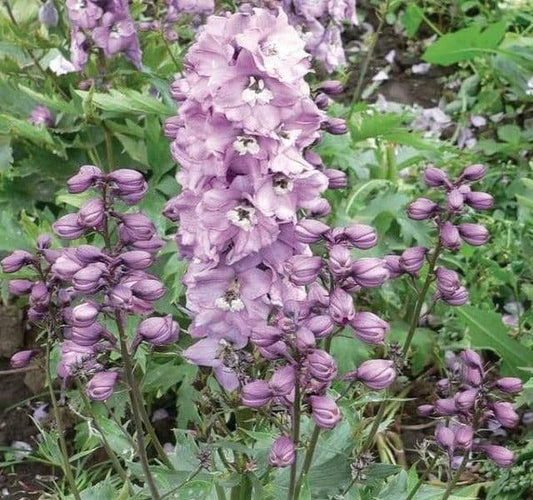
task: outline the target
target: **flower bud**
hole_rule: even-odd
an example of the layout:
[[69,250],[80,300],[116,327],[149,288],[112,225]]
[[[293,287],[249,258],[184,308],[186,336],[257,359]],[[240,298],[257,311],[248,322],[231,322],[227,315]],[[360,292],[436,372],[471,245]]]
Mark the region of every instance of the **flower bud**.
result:
[[317,220],[313,219],[302,219],[297,224],[294,229],[294,234],[297,240],[303,243],[310,244],[315,243],[320,240],[325,233],[329,230],[329,226]]
[[139,202],[143,198],[147,191],[147,184],[143,176],[140,172],[130,169],[118,169],[108,174],[107,179],[112,182],[115,186],[114,192],[121,197],[124,202],[131,205]]
[[251,329],[251,339],[254,344],[259,347],[267,347],[273,344],[281,339],[284,333],[279,329],[275,327],[267,325],[261,324]]
[[79,261],[72,250],[73,249],[63,249],[62,254],[56,259],[51,268],[54,277],[63,280],[68,280],[72,279],[75,274],[83,268],[83,263]]
[[464,241],[473,246],[480,246],[485,244],[489,239],[489,232],[484,226],[476,224],[468,223],[463,223],[458,226],[460,235]]
[[302,326],[296,331],[295,338],[295,344],[297,348],[300,352],[307,352],[313,350],[316,346],[315,336],[313,335],[312,331],[304,326]]
[[45,106],[36,106],[31,112],[28,122],[35,126],[44,127],[52,127],[54,124],[54,119],[50,110],[50,109]]
[[259,408],[268,404],[269,404],[273,396],[273,392],[268,383],[262,380],[257,380],[246,384],[242,387],[241,396],[242,405],[253,408]]
[[165,292],[165,288],[163,284],[158,280],[154,279],[141,279],[135,283],[132,287],[132,291],[135,296],[140,299],[152,302],[157,300],[164,296]]
[[350,274],[352,266],[352,261],[351,257],[350,252],[345,246],[341,245],[333,245],[329,250],[328,266],[331,272],[335,277],[340,278],[345,277]]
[[356,248],[364,250],[374,247],[377,243],[378,239],[376,230],[372,227],[364,224],[352,224],[344,229],[343,234],[347,241]]
[[449,181],[447,175],[443,170],[433,167],[427,167],[424,172],[424,180],[426,184],[430,187],[440,187],[449,184]]
[[450,305],[455,306],[459,306],[463,305],[469,301],[469,295],[467,290],[464,286],[460,286],[459,288],[451,293],[447,294],[442,294],[441,292],[441,297],[443,301]]
[[179,336],[179,327],[177,322],[173,321],[171,314],[164,317],[153,317],[143,320],[139,325],[137,331],[138,335],[145,341],[153,345],[157,346],[169,344],[175,342]]
[[94,304],[87,302],[85,302],[80,304],[69,310],[65,310],[66,318],[67,323],[75,327],[87,327],[93,324],[96,320],[98,316],[99,312],[98,308]]
[[98,323],[94,323],[87,327],[74,327],[66,328],[64,333],[65,337],[79,345],[84,346],[92,346],[98,342],[102,338],[104,334],[104,330],[102,326]]
[[329,312],[333,320],[340,325],[345,325],[353,319],[355,315],[355,311],[352,296],[339,287],[336,287],[331,294],[329,304]]
[[459,276],[456,272],[446,268],[442,267],[438,267],[435,272],[437,280],[437,288],[441,293],[446,295],[454,293],[461,285]]
[[477,352],[470,349],[465,349],[467,350],[462,351],[459,356],[464,363],[468,366],[472,368],[476,368],[481,371],[483,371],[483,362],[480,355]]
[[435,436],[436,440],[440,446],[448,450],[452,450],[454,446],[455,436],[453,431],[447,427],[442,426],[436,429]]
[[295,457],[295,446],[293,441],[287,437],[283,436],[275,441],[272,446],[269,456],[268,461],[269,465],[276,467],[287,467],[293,464]]
[[59,21],[59,17],[58,12],[54,4],[53,0],[48,0],[40,7],[38,16],[41,23],[49,28],[57,27]]
[[438,414],[444,416],[448,416],[455,415],[457,412],[456,404],[454,398],[448,398],[446,399],[439,399],[435,401],[435,409]]
[[102,199],[91,199],[83,204],[78,213],[78,224],[83,227],[97,229],[102,227],[105,215],[105,207]]
[[441,244],[446,248],[453,251],[459,249],[462,244],[458,228],[449,221],[447,221],[441,226],[439,235]]
[[483,445],[482,448],[488,458],[494,462],[498,465],[502,467],[508,467],[512,465],[515,459],[514,453],[508,449],[504,447],[496,445]]
[[262,357],[268,360],[273,360],[282,358],[287,355],[288,349],[286,343],[279,341],[265,347],[259,347],[259,351]]
[[146,241],[151,239],[154,235],[156,231],[153,222],[148,217],[141,213],[136,213],[134,214],[125,214],[120,216],[121,224],[121,239],[123,239],[127,242],[138,240]]
[[316,424],[321,428],[332,429],[341,420],[342,416],[340,410],[334,400],[326,396],[310,396],[309,401],[312,412],[312,417]]
[[289,258],[284,265],[285,271],[286,271],[291,282],[299,286],[308,285],[315,281],[322,267],[322,258],[314,256],[295,255]]
[[294,368],[291,366],[285,366],[274,371],[274,372],[268,383],[272,391],[272,395],[277,397],[284,396],[290,393],[293,389],[295,385],[295,381],[296,377]]
[[387,270],[389,275],[389,279],[393,279],[399,277],[404,273],[403,269],[401,265],[401,257],[397,255],[386,255],[383,259]]
[[79,222],[78,218],[78,214],[72,213],[61,217],[52,225],[53,229],[56,234],[62,238],[70,240],[71,239],[75,239],[81,237],[84,233],[85,229]]
[[97,167],[92,165],[85,165],[80,168],[78,173],[72,177],[67,181],[68,191],[71,193],[76,194],[81,193],[85,191],[95,184],[96,181],[102,178],[102,174],[101,170]]
[[8,289],[9,293],[15,296],[19,296],[24,295],[30,293],[31,290],[34,284],[32,281],[23,279],[15,279],[8,282]]
[[316,349],[307,356],[307,361],[309,374],[316,379],[322,382],[331,382],[337,374],[337,364],[331,355],[325,351],[320,349]]
[[148,240],[142,241],[144,240],[136,240],[128,244],[131,249],[145,251],[152,254],[155,254],[165,246],[165,241],[158,237],[159,236],[154,235],[153,237]]
[[348,129],[346,123],[344,119],[340,118],[331,117],[323,123],[323,128],[329,133],[335,135],[342,135],[347,133]]
[[487,210],[493,207],[493,198],[490,194],[483,192],[470,192],[466,194],[465,199],[466,203],[471,207],[476,210]]
[[470,449],[472,446],[474,435],[474,431],[472,427],[468,425],[464,425],[460,427],[455,431],[455,445],[460,448],[465,449]]
[[364,342],[372,344],[382,344],[386,334],[389,330],[390,326],[387,322],[370,312],[360,312],[355,314],[355,316],[350,323],[354,330],[355,336]]
[[424,247],[418,246],[406,249],[401,255],[400,259],[400,263],[404,271],[410,274],[416,275],[419,270],[423,267],[428,249]]
[[12,356],[10,360],[10,364],[11,368],[15,369],[24,368],[28,366],[33,356],[37,354],[35,350],[23,350],[25,351],[20,351],[16,353]]
[[304,322],[304,326],[311,331],[315,338],[323,338],[329,336],[333,331],[335,325],[332,319],[329,315],[315,315],[308,319]]
[[316,198],[311,201],[307,203],[307,212],[310,217],[324,217],[328,215],[331,211],[331,207],[329,203],[326,199],[322,198]]
[[38,250],[45,250],[51,247],[51,238],[49,234],[42,234],[38,236],[36,241]]
[[329,169],[324,169],[322,173],[328,178],[328,189],[341,189],[346,188],[348,183],[346,174],[342,170],[327,168]]
[[0,262],[2,269],[4,273],[11,273],[15,272],[19,270],[24,266],[32,262],[33,262],[34,258],[29,252],[21,250],[16,250],[6,257]]
[[106,297],[107,301],[106,303],[112,307],[127,310],[131,310],[133,303],[133,295],[130,287],[121,284],[117,284],[111,288]]
[[327,109],[330,105],[331,104],[331,100],[327,95],[323,93],[318,93],[314,100],[314,101],[316,105],[319,109],[323,110]]
[[344,90],[344,86],[340,81],[334,80],[326,80],[320,84],[317,90],[329,95],[336,95],[341,94]]
[[165,137],[169,139],[175,139],[178,133],[183,127],[183,121],[181,117],[177,116],[173,116],[168,118],[164,122],[163,129]]
[[32,307],[40,309],[45,309],[49,305],[50,299],[50,293],[47,287],[44,283],[38,282],[32,288],[30,296],[30,303]]
[[464,198],[462,194],[459,189],[451,189],[447,196],[447,209],[449,212],[456,213],[462,211],[464,203]]
[[478,393],[478,389],[468,389],[463,391],[456,394],[454,399],[455,401],[455,407],[459,410],[463,411],[468,410],[473,407],[477,397]]
[[514,394],[518,393],[522,391],[523,387],[522,381],[518,378],[514,377],[504,377],[497,380],[495,384],[496,387],[503,392],[510,394]]
[[89,398],[94,401],[105,401],[111,397],[114,391],[114,387],[118,379],[119,375],[117,371],[100,371],[95,374],[88,383],[86,387],[86,391]]
[[388,271],[383,260],[378,258],[362,258],[354,261],[352,267],[352,276],[357,284],[365,288],[372,288],[381,286],[388,278]]
[[433,405],[427,404],[423,405],[418,406],[417,410],[417,414],[420,416],[424,417],[428,417],[432,415],[433,414],[435,409]]
[[484,165],[480,164],[475,164],[468,166],[464,169],[459,178],[460,180],[471,181],[476,181],[481,179],[485,176],[487,169]]
[[136,270],[142,270],[147,268],[151,266],[153,262],[153,258],[151,254],[144,251],[135,250],[133,251],[129,251],[124,253],[119,257],[122,264],[131,269]]
[[85,293],[94,293],[99,288],[104,271],[99,265],[89,265],[84,267],[75,273],[72,277],[72,284],[76,290]]
[[518,424],[519,420],[519,416],[514,409],[512,404],[508,402],[497,402],[492,405],[492,409],[494,413],[495,417],[501,425],[507,428],[513,428]]
[[396,378],[396,374],[393,361],[381,359],[374,359],[363,362],[356,371],[357,379],[368,387],[375,390],[381,390],[389,387]]
[[410,219],[417,220],[424,220],[432,217],[438,212],[439,208],[438,204],[426,198],[418,198],[411,203],[408,207],[407,212]]

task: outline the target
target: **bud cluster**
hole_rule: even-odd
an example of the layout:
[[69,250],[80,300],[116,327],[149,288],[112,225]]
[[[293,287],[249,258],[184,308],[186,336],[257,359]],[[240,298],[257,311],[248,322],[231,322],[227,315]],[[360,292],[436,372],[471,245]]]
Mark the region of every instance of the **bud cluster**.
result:
[[[35,279],[14,279],[9,282],[9,291],[14,295],[29,295],[29,319],[34,322],[46,323],[48,328],[62,329],[61,360],[58,366],[58,375],[65,380],[78,374],[93,375],[87,386],[89,397],[98,400],[108,399],[120,373],[103,367],[110,364],[109,354],[116,342],[115,336],[106,326],[108,320],[120,322],[123,328],[126,315],[150,315],[153,311],[153,304],[166,293],[163,284],[147,271],[164,242],[157,236],[153,223],[141,212],[117,212],[116,207],[120,201],[126,205],[132,205],[140,201],[146,192],[147,186],[142,174],[134,170],[120,169],[105,175],[97,166],[85,165],[68,182],[69,193],[80,193],[94,187],[98,195],[84,203],[77,213],[67,214],[56,221],[52,227],[58,236],[70,240],[93,234],[95,241],[102,241],[102,245],[82,244],[75,247],[52,249],[50,236],[38,237],[36,256],[24,251],[17,251],[2,260],[2,269],[8,273],[15,272],[26,266],[34,270]],[[149,317],[140,322],[131,348],[135,349],[142,340],[154,345],[164,345],[175,341],[178,336],[178,327],[171,317]],[[12,362],[18,365],[32,355],[19,353]]]
[[494,381],[489,377],[479,354],[472,350],[465,350],[457,356],[452,355],[447,358],[448,377],[437,381],[437,389],[441,397],[432,404],[426,404],[419,407],[417,412],[422,416],[430,416],[439,419],[435,435],[437,443],[448,455],[451,466],[456,466],[461,459],[455,454],[467,452],[482,454],[502,467],[509,467],[514,461],[514,453],[503,446],[491,444],[488,435],[488,429],[515,427],[519,421],[519,417],[511,402],[506,399],[522,391],[522,383],[520,379],[512,377],[500,378]]

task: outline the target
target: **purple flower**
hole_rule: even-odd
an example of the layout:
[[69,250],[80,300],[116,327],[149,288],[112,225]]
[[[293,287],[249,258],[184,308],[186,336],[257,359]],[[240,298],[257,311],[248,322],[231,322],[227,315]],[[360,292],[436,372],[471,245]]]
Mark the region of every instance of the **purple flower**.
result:
[[441,244],[446,248],[450,250],[454,251],[460,248],[462,242],[458,228],[449,221],[443,223],[440,229],[440,233],[439,233]]
[[17,296],[28,294],[31,290],[34,285],[33,281],[22,279],[15,279],[8,282],[8,290],[10,294]]
[[326,396],[310,396],[309,401],[312,412],[312,417],[318,427],[328,429],[332,429],[341,420],[342,416],[340,410],[334,400]]
[[354,261],[352,265],[352,273],[351,275],[357,284],[365,288],[372,288],[381,286],[389,277],[388,271],[383,260],[376,258],[362,258]]
[[474,430],[471,426],[467,425],[463,425],[455,430],[455,445],[460,448],[465,449],[469,449],[472,447],[474,436]]
[[483,445],[482,448],[485,453],[489,459],[493,461],[498,465],[502,467],[508,467],[512,465],[515,459],[514,453],[508,449],[504,447],[496,445]]
[[459,178],[462,180],[473,182],[481,179],[485,176],[487,169],[485,165],[479,164],[475,164],[468,166],[464,169]]
[[519,420],[519,416],[514,409],[512,403],[500,401],[493,404],[492,408],[495,417],[502,426],[509,428],[513,428],[518,424]]
[[56,27],[58,25],[59,17],[58,12],[54,4],[53,0],[48,0],[39,8],[39,21],[44,25],[50,28]]
[[345,120],[340,118],[331,118],[326,122],[324,123],[324,127],[329,134],[338,135],[342,135],[347,133],[348,129]]
[[296,376],[294,368],[291,366],[285,366],[274,371],[274,372],[268,383],[272,391],[273,396],[279,397],[288,395],[293,389],[295,384],[295,380]]
[[70,178],[67,182],[68,189],[70,193],[80,193],[85,191],[95,184],[98,180],[102,178],[102,174],[101,170],[97,167],[92,165],[85,165],[80,168],[78,173]]
[[149,268],[153,263],[153,257],[150,253],[143,251],[137,250],[132,251],[121,253],[120,260],[123,265],[131,269],[136,270],[143,270]]
[[483,192],[475,192],[471,191],[465,195],[465,202],[475,210],[487,210],[492,208],[494,202],[493,198],[490,194]]
[[28,122],[32,124],[37,126],[50,127],[54,125],[54,120],[50,110],[44,106],[36,106],[31,112],[30,119],[29,117]]
[[475,402],[478,395],[478,389],[468,389],[463,391],[456,394],[455,399],[455,407],[460,410],[468,410],[473,407]]
[[104,203],[102,199],[93,199],[84,203],[80,209],[78,213],[78,221],[79,225],[85,228],[93,228],[97,229],[101,228],[105,215],[105,208]]
[[322,382],[331,382],[337,374],[337,364],[331,355],[325,351],[320,349],[316,349],[309,354],[306,359],[308,366],[309,374],[313,377]]
[[393,279],[401,276],[404,272],[404,271],[401,265],[401,257],[397,255],[386,255],[383,259],[387,270],[389,274],[389,279]]
[[329,315],[324,314],[322,315],[317,315],[313,316],[305,321],[304,324],[307,329],[309,329],[316,338],[323,338],[329,336],[333,332],[335,325],[332,319]]
[[452,450],[454,446],[455,442],[455,437],[454,433],[451,429],[447,427],[442,426],[437,428],[435,435],[436,440],[440,446],[448,450]]
[[320,240],[325,233],[329,230],[329,226],[317,220],[313,219],[302,219],[295,227],[294,232],[295,236],[300,242],[308,244],[315,243]]
[[344,86],[340,81],[336,80],[326,80],[321,83],[317,89],[317,90],[329,95],[334,95],[341,94],[344,90]]
[[430,218],[436,214],[440,207],[434,202],[426,198],[418,198],[411,203],[408,207],[407,212],[410,219],[417,220],[424,220]]
[[271,400],[274,394],[271,388],[267,382],[260,380],[256,380],[243,386],[241,392],[242,405],[254,408],[259,408],[268,404]]
[[437,413],[444,416],[448,416],[455,415],[457,412],[456,404],[456,400],[452,398],[445,399],[439,399],[436,401],[434,406]]
[[416,247],[409,248],[403,252],[400,258],[400,264],[405,272],[407,272],[410,274],[417,274],[419,270],[423,267],[428,249],[424,247],[418,246]]
[[101,17],[104,11],[96,4],[98,3],[90,0],[67,0],[66,5],[69,17],[72,23],[81,28],[86,29],[92,29],[96,27],[98,21]]
[[426,405],[422,405],[417,408],[417,414],[424,417],[428,417],[432,415],[434,412],[435,408],[434,406],[429,404],[424,404]]
[[328,187],[331,189],[342,189],[347,187],[347,177],[345,173],[340,170],[336,169],[324,169],[324,173],[328,179]]
[[462,211],[464,203],[464,197],[459,189],[453,189],[448,192],[447,198],[447,204],[446,206],[448,211],[453,213],[457,213]]
[[488,241],[489,237],[489,233],[487,229],[483,226],[477,224],[467,223],[463,223],[458,226],[459,233],[462,239],[467,243],[474,246],[479,246],[484,245]]
[[10,364],[11,368],[16,369],[23,368],[29,365],[30,361],[36,354],[36,350],[23,350],[25,351],[20,351],[13,355],[10,360]]
[[118,372],[112,371],[102,371],[96,373],[87,384],[86,391],[89,398],[95,401],[105,401],[111,397],[114,391],[114,387],[119,377]]
[[390,386],[396,377],[396,373],[394,369],[394,365],[393,361],[380,359],[374,359],[363,362],[356,371],[356,375],[357,379],[370,388],[376,390],[382,390]]
[[365,342],[372,344],[381,344],[390,328],[390,325],[376,315],[370,312],[358,312],[350,323],[357,338]]
[[329,256],[328,265],[331,272],[335,277],[340,278],[345,277],[351,273],[352,267],[352,261],[350,252],[345,246],[341,245],[333,245],[329,250]]
[[518,393],[522,391],[523,387],[522,381],[518,378],[512,377],[504,377],[496,380],[495,386],[503,392],[510,394],[514,394]]
[[24,266],[33,262],[34,260],[33,256],[28,252],[21,250],[15,250],[15,251],[3,259],[0,264],[4,273],[11,273],[15,272],[19,270]]
[[94,303],[84,302],[67,311],[66,312],[66,320],[68,324],[74,327],[88,327],[92,325],[96,320],[98,316],[99,312],[98,308]]
[[268,460],[269,464],[274,467],[286,467],[291,466],[295,459],[295,446],[293,441],[287,437],[283,436],[275,441],[272,446],[270,452]]
[[315,349],[316,345],[316,341],[315,336],[312,331],[304,326],[302,326],[296,331],[295,338],[295,345],[298,350],[303,353],[311,352]]
[[83,235],[85,231],[85,227],[79,223],[78,214],[72,214],[65,215],[56,221],[52,226],[55,233],[62,238],[70,240],[79,238]]
[[427,167],[424,172],[424,180],[426,184],[430,187],[440,187],[449,184],[449,181],[447,175],[443,170],[433,167]]
[[355,311],[352,297],[342,289],[338,287],[336,287],[331,294],[329,304],[329,312],[333,320],[340,325],[344,325],[350,322],[355,316]]
[[145,341],[155,346],[166,345],[175,342],[179,336],[179,325],[173,320],[171,314],[164,317],[154,317],[143,320],[139,325],[137,331],[139,336]]
[[285,268],[290,280],[296,285],[308,285],[315,281],[322,267],[323,263],[321,257],[297,255],[292,257],[286,261]]

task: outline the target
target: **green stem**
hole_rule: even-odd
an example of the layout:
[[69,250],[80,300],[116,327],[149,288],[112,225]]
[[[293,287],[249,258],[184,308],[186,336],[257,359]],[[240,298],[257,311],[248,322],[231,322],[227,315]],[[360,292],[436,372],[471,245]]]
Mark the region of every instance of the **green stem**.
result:
[[135,426],[137,442],[137,450],[146,481],[151,493],[152,500],[160,500],[160,496],[150,471],[145,442],[140,407],[141,409],[141,402],[137,385],[134,376],[132,360],[127,346],[123,318],[118,311],[115,314],[115,320],[117,325],[120,343],[120,349],[124,364],[124,371],[129,388],[129,392],[132,412]]
[[373,424],[365,442],[362,447],[361,452],[362,453],[368,450],[371,446],[373,442],[375,436],[378,430],[386,410],[386,406],[385,402],[381,402],[376,415],[374,418]]
[[436,454],[435,456],[428,466],[427,468],[416,484],[410,492],[405,500],[412,500],[416,493],[422,485],[432,470],[435,466],[438,460],[438,456]]
[[296,375],[294,403],[292,419],[292,437],[295,447],[295,457],[291,466],[288,500],[297,500],[299,495],[299,491],[297,491],[296,486],[297,465],[298,459],[298,446],[300,430],[300,396],[299,372]]
[[449,483],[443,495],[442,500],[446,500],[451,496],[452,491],[466,467],[468,460],[469,454],[469,450],[465,450],[462,461],[459,467]]
[[107,172],[112,172],[115,167],[115,161],[112,140],[112,134],[110,130],[102,120],[102,125],[104,129],[105,135],[106,152],[107,158],[107,165],[108,167]]
[[315,425],[310,441],[308,448],[307,448],[301,472],[296,487],[296,491],[300,491],[304,480],[308,473],[313,459],[314,452],[315,452],[321,429],[318,425]]
[[46,382],[48,386],[55,421],[58,433],[60,447],[63,463],[63,471],[71,489],[71,491],[76,500],[81,500],[76,484],[70,463],[65,437],[65,433],[63,427],[56,396],[52,384],[52,379],[50,367],[50,355],[51,333],[49,330],[46,346]]

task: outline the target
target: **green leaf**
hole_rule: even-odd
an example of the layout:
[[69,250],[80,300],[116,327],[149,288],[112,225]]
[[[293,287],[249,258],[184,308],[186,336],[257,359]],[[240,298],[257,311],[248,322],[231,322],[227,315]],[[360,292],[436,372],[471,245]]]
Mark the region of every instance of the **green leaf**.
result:
[[505,33],[507,24],[507,20],[503,20],[496,23],[491,24],[481,32],[481,27],[477,24],[457,31],[443,35],[427,48],[422,58],[429,63],[446,66],[454,64],[459,62],[473,59],[488,52],[494,52]]
[[521,378],[527,381],[528,375],[521,369],[533,366],[533,351],[524,345],[516,341],[509,337],[507,328],[502,322],[499,314],[492,312],[478,309],[472,306],[464,306],[457,309],[457,314],[463,321],[468,328],[468,334],[471,341],[472,347],[480,349],[488,349],[497,353],[502,359],[502,374],[507,375],[513,375]]
[[407,33],[410,37],[414,36],[418,30],[424,15],[422,10],[414,3],[409,2],[402,17],[401,21],[405,28]]

